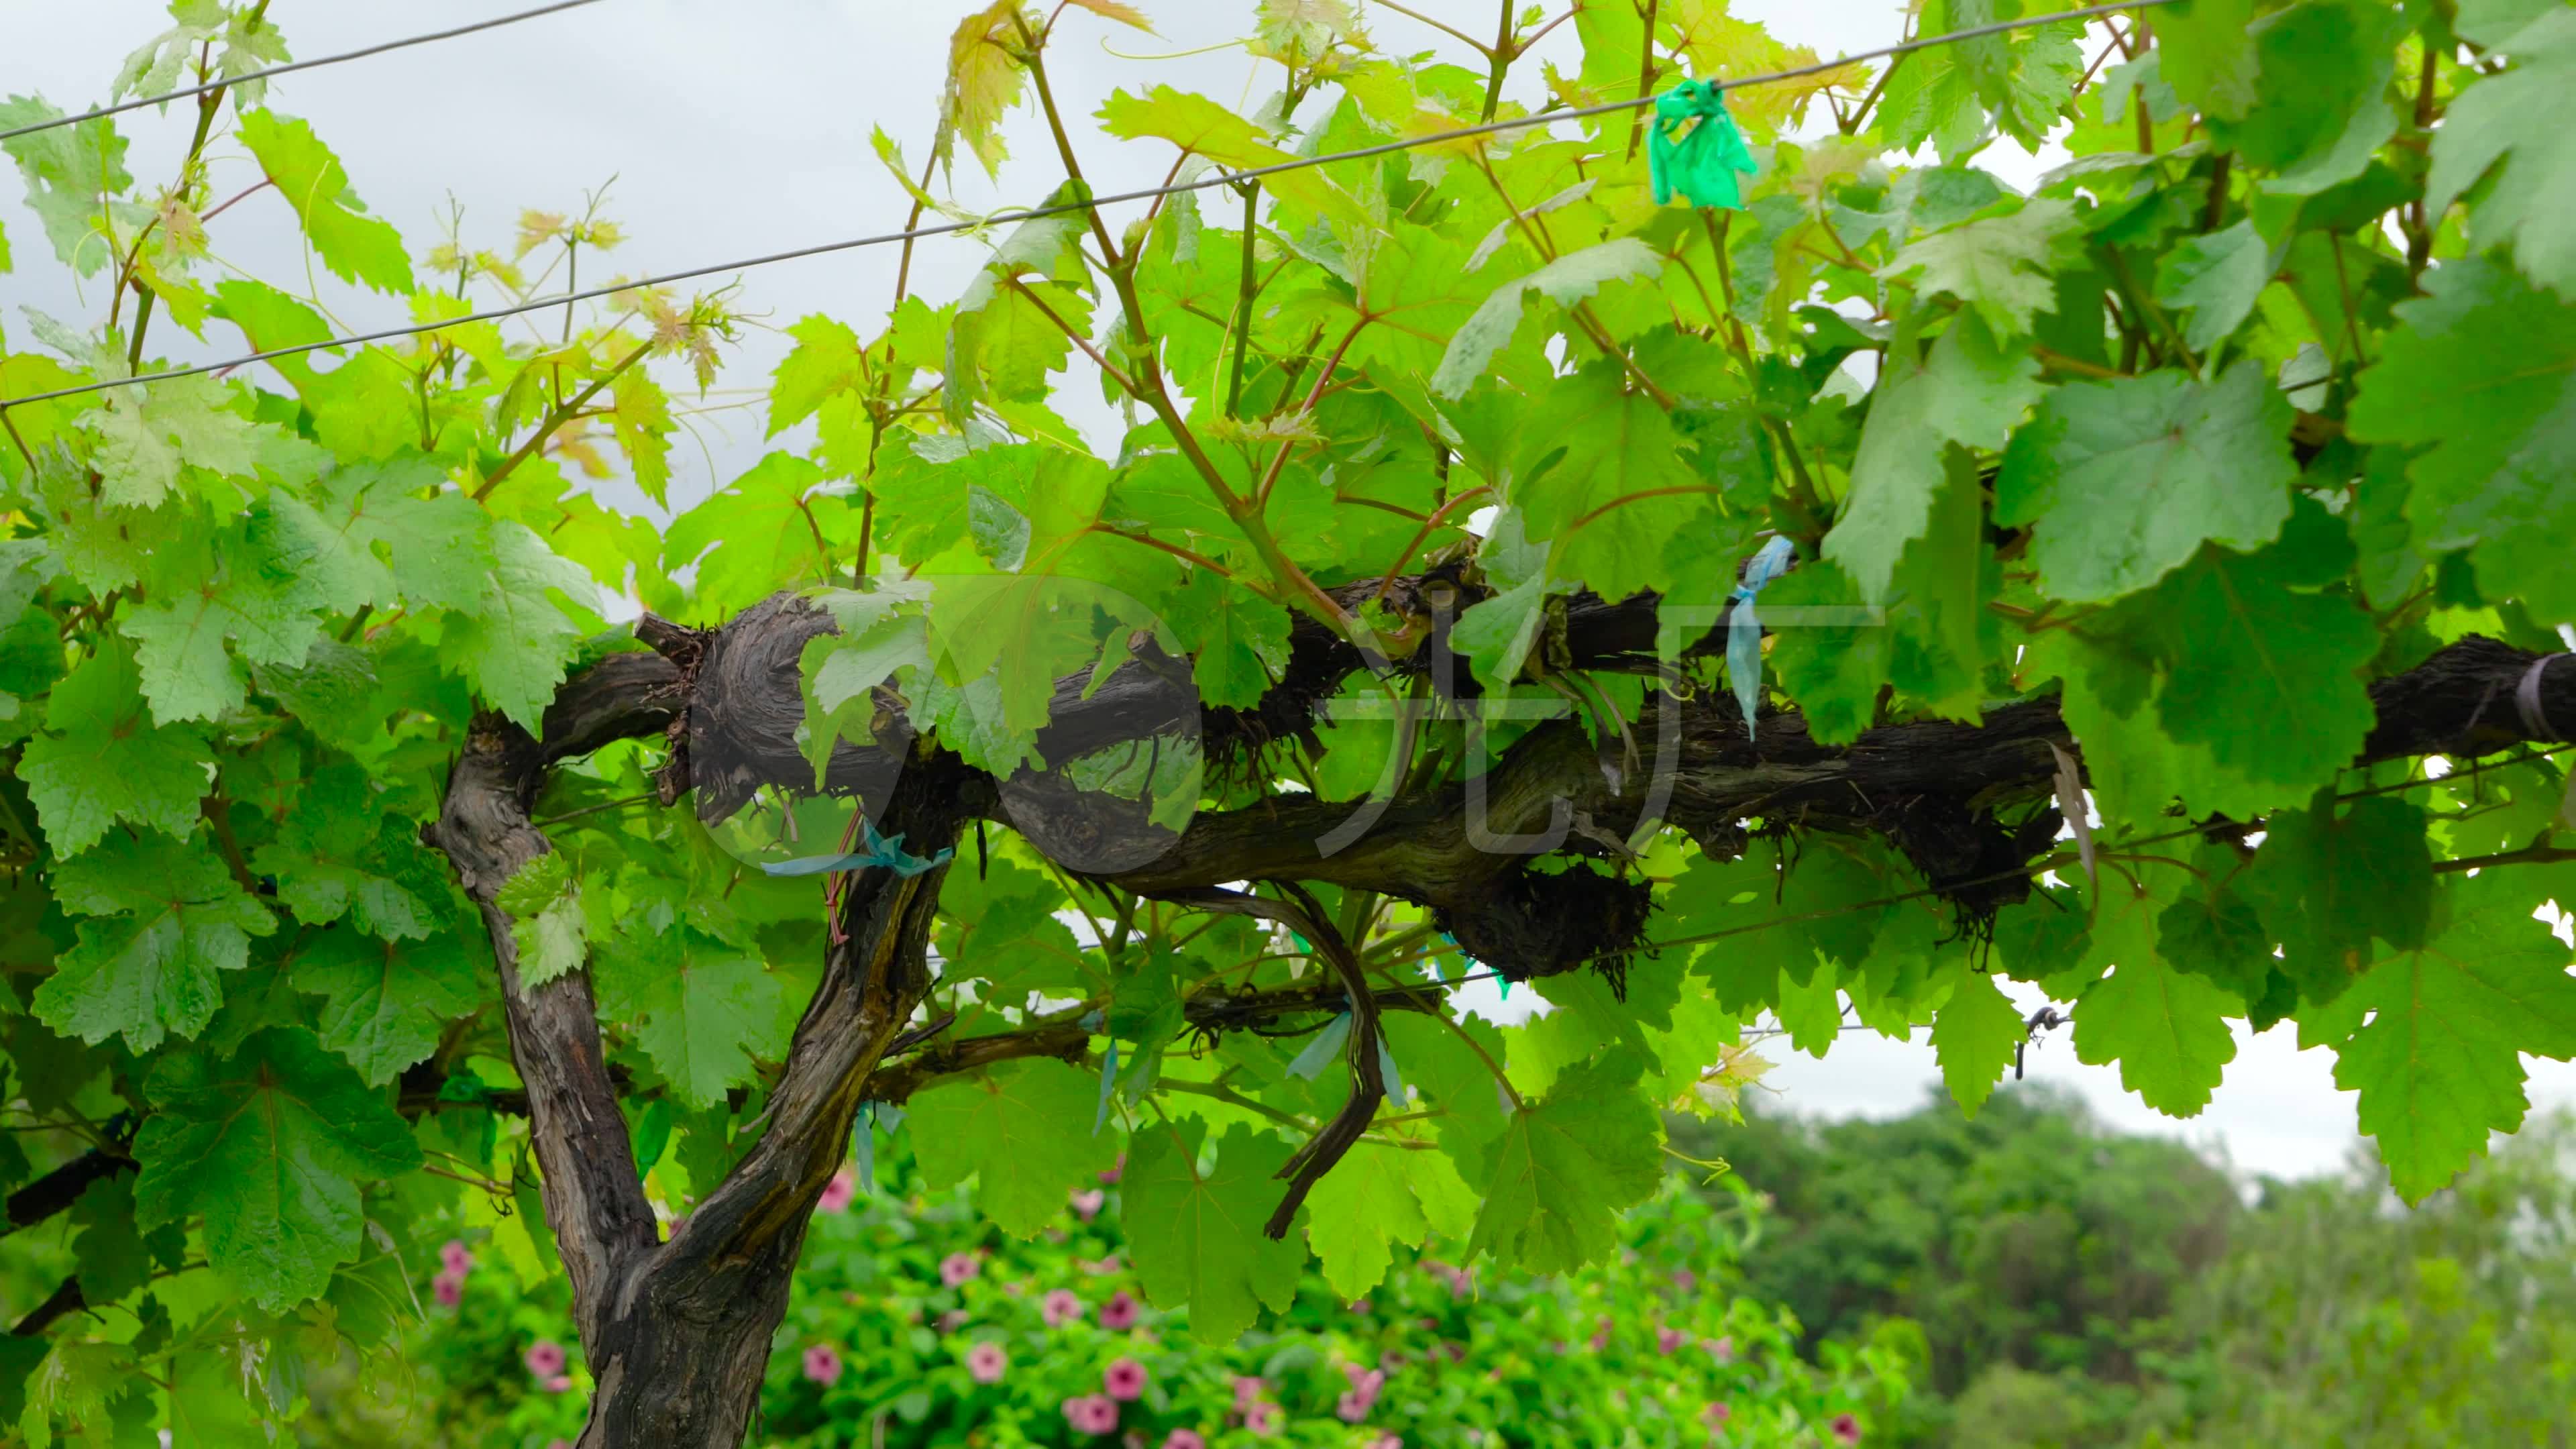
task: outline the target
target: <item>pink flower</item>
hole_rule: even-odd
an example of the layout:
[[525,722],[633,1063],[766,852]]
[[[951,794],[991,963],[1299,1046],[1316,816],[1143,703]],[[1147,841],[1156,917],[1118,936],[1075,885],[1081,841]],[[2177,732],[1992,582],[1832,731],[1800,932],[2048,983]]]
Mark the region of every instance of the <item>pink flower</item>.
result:
[[1082,1221],[1087,1222],[1092,1221],[1105,1203],[1105,1193],[1098,1189],[1079,1192],[1069,1194],[1071,1206]]
[[1236,1376],[1232,1382],[1235,1410],[1240,1413],[1249,1414],[1257,1405],[1266,1387],[1265,1381],[1258,1377]]
[[549,1393],[562,1393],[568,1391],[572,1386],[572,1379],[567,1375],[558,1375],[544,1381],[542,1387]]
[[1084,1316],[1085,1306],[1082,1300],[1069,1290],[1055,1289],[1046,1294],[1042,1303],[1042,1318],[1048,1327],[1054,1328],[1078,1321]]
[[1660,1353],[1670,1355],[1685,1345],[1689,1340],[1688,1335],[1683,1331],[1667,1326],[1661,1326],[1657,1332],[1657,1342]]
[[1122,1177],[1126,1154],[1122,1152],[1112,1167],[1097,1174],[1099,1181],[1104,1184],[1117,1184]]
[[1403,1449],[1403,1440],[1391,1431],[1380,1434],[1368,1442],[1366,1449]]
[[1710,1430],[1714,1432],[1721,1429],[1731,1420],[1732,1414],[1731,1408],[1724,1403],[1712,1402],[1706,1406],[1701,1417]]
[[1672,1270],[1671,1281],[1679,1294],[1688,1295],[1696,1291],[1698,1281],[1696,1276],[1691,1270],[1685,1268]]
[[1132,1402],[1141,1397],[1147,1381],[1147,1372],[1141,1363],[1132,1358],[1122,1357],[1111,1364],[1104,1373],[1103,1385],[1108,1398],[1123,1402]]
[[938,1331],[943,1334],[953,1333],[970,1321],[971,1315],[961,1309],[944,1312],[937,1321]]
[[532,1375],[542,1380],[561,1374],[567,1361],[565,1349],[552,1340],[541,1340],[529,1346],[522,1357]]
[[823,1188],[816,1204],[818,1211],[830,1214],[841,1214],[847,1211],[856,1194],[857,1189],[854,1169],[845,1165],[836,1172]]
[[434,1298],[442,1307],[454,1308],[460,1305],[465,1278],[459,1273],[441,1272],[433,1281]]
[[1103,1434],[1115,1431],[1119,1420],[1119,1411],[1116,1402],[1103,1395],[1087,1395],[1064,1400],[1061,1411],[1071,1427],[1078,1433]]
[[1731,1336],[1726,1336],[1715,1339],[1702,1341],[1702,1346],[1720,1363],[1732,1362],[1735,1356],[1735,1349]]
[[440,1262],[446,1273],[461,1279],[467,1274],[473,1263],[473,1255],[462,1241],[451,1239],[439,1248]]
[[1247,1431],[1257,1436],[1266,1437],[1276,1433],[1280,1426],[1281,1413],[1277,1405],[1267,1402],[1256,1402],[1244,1411],[1244,1423]]
[[1596,1331],[1590,1340],[1590,1347],[1596,1353],[1606,1351],[1611,1341],[1611,1329],[1604,1327]]
[[1126,1290],[1115,1291],[1100,1310],[1100,1323],[1103,1328],[1112,1331],[1123,1331],[1133,1326],[1139,1317],[1140,1305]]
[[830,1386],[841,1376],[844,1366],[842,1358],[834,1348],[827,1344],[816,1344],[807,1348],[802,1355],[802,1372],[807,1379],[824,1386]]
[[1357,1424],[1363,1421],[1373,1409],[1384,1384],[1386,1374],[1380,1369],[1362,1370],[1357,1364],[1344,1364],[1343,1369],[1351,1388],[1338,1397],[1335,1413],[1346,1423]]
[[1177,1428],[1171,1431],[1163,1443],[1160,1449],[1206,1449],[1206,1442],[1200,1434],[1193,1430],[1185,1428]]
[[986,1341],[974,1345],[968,1352],[966,1360],[970,1373],[977,1383],[989,1385],[1000,1382],[1006,1374],[1009,1364],[1007,1353],[1000,1344]]
[[1829,1424],[1829,1431],[1840,1444],[1850,1446],[1859,1444],[1863,1436],[1859,1422],[1853,1414],[1846,1412],[1836,1416]]
[[939,1270],[943,1285],[955,1289],[981,1275],[980,1261],[974,1256],[961,1251],[950,1255],[941,1261]]

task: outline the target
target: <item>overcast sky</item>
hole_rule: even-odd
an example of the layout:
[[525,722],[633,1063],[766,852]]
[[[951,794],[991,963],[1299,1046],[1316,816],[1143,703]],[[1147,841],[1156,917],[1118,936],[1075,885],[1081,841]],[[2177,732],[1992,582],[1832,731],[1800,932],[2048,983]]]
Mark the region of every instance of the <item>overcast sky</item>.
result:
[[[900,227],[907,201],[867,146],[880,125],[920,164],[933,127],[949,32],[974,7],[963,0],[698,0],[609,0],[559,17],[287,78],[268,100],[281,113],[305,117],[344,160],[358,195],[425,251],[451,200],[462,206],[468,243],[505,249],[522,208],[577,213],[586,192],[614,182],[605,210],[633,239],[609,260],[624,275],[681,269]],[[2174,1133],[2222,1149],[2240,1168],[2286,1176],[2335,1169],[2354,1141],[2354,1098],[2333,1088],[2328,1054],[2299,1051],[2290,1027],[2246,1035],[2210,1110],[2188,1124],[2160,1117],[2119,1088],[2115,1070],[2080,1066],[2062,1032],[2030,1055],[2029,1079],[2067,1084],[2118,1126]],[[1051,62],[1068,120],[1088,115],[1112,89],[1170,83],[1254,109],[1275,89],[1275,73],[1231,49],[1160,61],[1123,58],[1215,47],[1250,30],[1251,0],[1137,0],[1158,25],[1159,38],[1075,14]],[[101,102],[121,57],[168,22],[151,0],[0,0],[0,94],[38,93],[67,111]],[[1817,1113],[1895,1115],[1913,1109],[1937,1075],[1929,1045],[1848,1034],[1821,1063],[1774,1044],[1781,1101]],[[891,294],[897,252],[888,246],[745,273],[739,302],[776,329],[820,311],[872,332]],[[302,59],[526,8],[531,0],[275,0],[271,12]],[[104,296],[68,287],[13,182],[0,178],[0,212],[20,267],[0,280],[0,329],[25,347],[24,305],[85,325],[98,321]],[[1740,0],[1736,11],[1828,56],[1887,45],[1901,37],[1897,0]],[[244,203],[212,224],[215,254],[255,276],[295,278],[306,266],[292,216],[272,191]],[[701,418],[702,450],[675,452],[672,503],[685,508],[756,461],[764,447],[755,411]],[[1008,125],[1013,156],[1031,162],[991,184],[970,160],[956,172],[956,196],[970,208],[1041,201],[1054,177],[1045,131],[1023,112]],[[1170,162],[1160,143],[1114,149],[1095,137],[1082,145],[1085,167],[1098,191],[1154,185]],[[913,290],[937,301],[959,292],[985,255],[972,240],[926,241],[914,259]],[[174,172],[190,113],[121,117],[138,175]],[[323,275],[320,292],[349,331],[408,321],[397,300],[342,288]],[[1402,53],[1448,46],[1451,59],[1473,58],[1420,22],[1379,9],[1369,19],[1380,48]],[[784,350],[775,331],[752,330],[720,388],[757,388]],[[153,350],[195,362],[232,354],[240,336],[213,322],[202,345],[164,325]],[[1491,30],[1495,0],[1414,0],[1413,7],[1479,34]],[[2576,1067],[2533,1062],[2536,1104],[2576,1104]],[[1515,74],[1513,95],[1536,98],[1542,59],[1569,60],[1570,25]],[[2024,185],[2047,160],[2001,152],[1979,160]],[[242,158],[215,173],[222,195],[258,178]],[[1531,993],[1500,1003],[1479,986],[1484,1010],[1515,1017]],[[602,489],[606,502],[643,506],[622,482]]]

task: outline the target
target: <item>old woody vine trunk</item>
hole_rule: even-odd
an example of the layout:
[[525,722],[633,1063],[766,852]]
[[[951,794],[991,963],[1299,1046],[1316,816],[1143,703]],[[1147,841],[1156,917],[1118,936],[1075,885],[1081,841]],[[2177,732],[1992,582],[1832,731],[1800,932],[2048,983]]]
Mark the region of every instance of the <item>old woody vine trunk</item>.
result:
[[[2576,204],[2547,102],[2576,86],[2576,10],[2557,4],[2208,0],[1994,22],[1992,6],[1925,0],[1906,53],[1835,64],[1706,3],[1567,0],[1472,25],[1330,0],[1212,6],[1277,90],[1258,106],[1198,95],[1141,60],[1104,93],[1053,60],[1148,17],[1114,0],[973,8],[952,35],[939,114],[877,138],[897,216],[973,230],[887,240],[882,315],[802,317],[766,390],[760,461],[697,480],[685,434],[756,309],[732,292],[630,286],[566,304],[548,266],[603,277],[624,233],[600,208],[408,243],[262,68],[289,54],[270,6],[185,2],[117,79],[119,96],[190,86],[187,151],[151,177],[116,128],[25,97],[0,104],[33,219],[0,215],[0,268],[56,266],[97,315],[0,322],[0,924],[7,1256],[48,1267],[0,1345],[0,1442],[166,1429],[184,1446],[270,1443],[319,1365],[396,1354],[448,1239],[569,1285],[590,1448],[740,1445],[756,1418],[816,1200],[897,1104],[922,1177],[1027,1237],[1110,1170],[1146,1296],[1215,1341],[1286,1305],[1310,1256],[1358,1296],[1403,1243],[1542,1274],[1594,1261],[1663,1173],[1662,1114],[1723,1101],[1757,1018],[1820,1055],[1845,1030],[1917,1041],[1973,1113],[2015,1060],[2040,997],[2153,1108],[2197,1113],[2250,1027],[2326,1050],[2405,1199],[2437,1192],[2525,1113],[2523,1057],[2576,1057],[2576,980],[2553,922],[2574,901],[2575,533]],[[313,276],[256,280],[217,260],[239,233],[300,237]],[[1459,1011],[1452,990],[1499,976],[1549,1007],[1509,1029]],[[986,263],[954,298],[917,293],[919,247],[977,248]],[[1044,208],[971,217],[952,197],[974,167]],[[338,321],[401,314],[407,335],[345,343]]]

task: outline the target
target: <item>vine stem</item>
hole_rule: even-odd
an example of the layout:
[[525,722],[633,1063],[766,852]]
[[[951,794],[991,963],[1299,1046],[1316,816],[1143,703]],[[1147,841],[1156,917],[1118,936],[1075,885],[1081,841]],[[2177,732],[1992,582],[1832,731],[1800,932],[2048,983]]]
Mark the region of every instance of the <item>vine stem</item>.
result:
[[484,500],[522,464],[538,450],[552,433],[647,354],[652,346],[647,342],[637,347],[606,373],[594,380],[576,397],[552,410],[526,441],[490,473],[471,496],[478,503]]

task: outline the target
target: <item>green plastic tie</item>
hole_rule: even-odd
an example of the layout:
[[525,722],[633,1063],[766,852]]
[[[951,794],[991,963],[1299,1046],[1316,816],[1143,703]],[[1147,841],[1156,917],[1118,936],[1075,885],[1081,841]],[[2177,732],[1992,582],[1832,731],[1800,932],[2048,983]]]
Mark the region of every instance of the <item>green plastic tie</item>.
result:
[[1697,79],[1685,81],[1657,99],[1649,147],[1650,177],[1656,204],[1668,204],[1677,193],[1689,205],[1743,210],[1740,174],[1750,176],[1760,169],[1742,133],[1726,109],[1719,84]]

